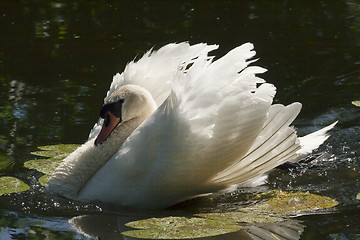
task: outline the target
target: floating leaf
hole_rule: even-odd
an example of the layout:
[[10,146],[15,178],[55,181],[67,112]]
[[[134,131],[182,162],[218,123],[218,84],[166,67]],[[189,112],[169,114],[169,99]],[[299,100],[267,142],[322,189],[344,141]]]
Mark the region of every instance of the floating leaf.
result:
[[51,176],[46,174],[42,176],[38,179],[40,184],[45,187],[50,177]]
[[57,145],[53,145],[43,146],[38,147],[41,151],[32,152],[33,155],[44,157],[49,157],[46,159],[40,159],[30,160],[24,163],[24,167],[31,169],[35,169],[45,174],[51,175],[52,173],[55,169],[61,162],[64,158],[65,158],[79,146],[80,145],[74,144],[61,144]]
[[12,193],[16,193],[26,191],[30,189],[30,187],[26,184],[20,180],[16,178],[12,177],[4,176],[6,177],[0,177],[0,196],[5,194]]
[[307,192],[285,192],[279,190],[275,190],[253,196],[252,200],[261,202],[252,206],[241,209],[241,211],[220,213],[207,213],[197,214],[190,218],[179,217],[152,218],[128,223],[126,226],[139,229],[121,233],[124,235],[137,238],[154,239],[184,239],[214,236],[227,233],[239,231],[242,227],[240,225],[272,223],[286,222],[286,218],[292,216],[320,209],[330,208],[336,206],[338,202],[328,197],[321,196]]
[[254,208],[250,210],[245,208],[241,211],[234,212],[216,213],[210,213],[196,214],[196,216],[199,216],[204,218],[211,219],[218,221],[224,221],[224,219],[227,221],[231,221],[234,223],[265,223],[280,222],[284,220],[283,218],[276,216],[272,214],[265,214],[261,212],[257,211],[253,211],[255,210]]
[[358,107],[360,107],[360,101],[352,101],[352,104]]
[[45,186],[47,182],[49,177],[60,163],[65,158],[79,146],[78,144],[60,144],[58,145],[52,145],[42,146],[38,147],[41,151],[32,152],[32,154],[37,156],[46,157],[41,159],[30,160],[24,163],[24,166],[29,169],[34,169],[47,175],[40,177],[39,181],[41,185]]
[[66,157],[78,147],[80,145],[74,144],[61,144],[57,145],[50,145],[37,147],[43,151],[38,151],[32,152],[30,153],[37,156],[48,157],[58,159],[63,159]]
[[55,169],[61,162],[61,160],[59,160],[52,158],[48,158],[50,159],[42,159],[30,160],[24,163],[24,166],[29,169],[34,169],[45,174],[51,175]]
[[134,230],[122,232],[123,235],[137,238],[154,239],[185,239],[205,237],[214,236],[237,231],[241,229],[241,226],[234,224],[232,220],[221,219],[221,221],[217,221],[212,219],[208,219],[196,217],[187,218],[185,217],[167,217],[163,218],[151,218],[132,222],[125,224],[127,226],[139,229],[140,230]]
[[314,194],[307,192],[286,192],[279,190],[275,190],[256,195],[253,199],[254,200],[268,199],[265,202],[257,204],[249,209],[255,209],[260,211],[267,212],[284,215],[296,215],[302,213],[323,209],[327,209],[338,205],[337,201],[331,198]]

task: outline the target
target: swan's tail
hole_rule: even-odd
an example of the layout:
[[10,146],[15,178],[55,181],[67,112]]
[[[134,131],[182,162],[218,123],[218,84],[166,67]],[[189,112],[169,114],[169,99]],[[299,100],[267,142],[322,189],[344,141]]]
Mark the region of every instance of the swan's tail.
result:
[[300,156],[297,158],[293,159],[293,162],[299,161],[305,157],[309,154],[315,149],[319,147],[323,142],[327,140],[329,136],[327,133],[330,130],[336,125],[338,121],[336,121],[330,125],[317,131],[302,137],[299,137],[298,139],[300,143],[301,149],[296,153]]
[[295,162],[304,158],[323,143],[329,136],[327,132],[335,126],[337,122],[335,122],[330,125],[315,132],[302,137],[297,137],[295,129],[289,126],[299,113],[301,109],[301,103],[294,103],[285,107],[279,104],[272,105],[269,111],[267,120],[263,126],[262,129],[254,143],[246,155],[241,158],[234,164],[215,176],[212,181],[223,186],[239,185],[248,186],[261,185],[266,179],[263,174],[286,162]]

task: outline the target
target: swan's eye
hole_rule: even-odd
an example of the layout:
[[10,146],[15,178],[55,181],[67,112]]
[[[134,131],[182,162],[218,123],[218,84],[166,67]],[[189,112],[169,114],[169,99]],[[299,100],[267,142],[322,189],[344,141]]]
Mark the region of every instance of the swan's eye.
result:
[[108,127],[110,123],[110,117],[109,112],[106,116],[105,120],[104,121],[105,127]]
[[101,109],[100,114],[100,116],[103,120],[104,119],[106,118],[109,110],[109,104],[104,105]]
[[106,118],[106,114],[109,112],[110,112],[117,117],[121,117],[121,111],[123,102],[124,104],[124,99],[121,99],[117,102],[109,103],[104,105],[101,109],[100,113],[100,117],[104,119]]
[[124,99],[122,99],[117,102],[112,103],[109,109],[110,112],[115,116],[119,118],[121,118],[122,108],[122,104],[124,103]]

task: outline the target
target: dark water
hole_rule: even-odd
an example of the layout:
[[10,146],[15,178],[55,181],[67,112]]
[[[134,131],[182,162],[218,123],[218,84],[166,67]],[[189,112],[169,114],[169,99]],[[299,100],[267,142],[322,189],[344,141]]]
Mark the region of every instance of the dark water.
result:
[[[360,159],[359,155],[360,109],[352,105],[351,101],[360,99],[360,2],[352,0],[334,1],[112,1],[22,1],[2,0],[0,6],[0,157],[12,162],[11,166],[0,171],[0,175],[15,176],[31,185],[32,189],[26,193],[0,197],[0,239],[86,239],[90,236],[103,236],[121,238],[119,224],[144,213],[119,210],[123,219],[101,213],[98,207],[91,205],[82,205],[46,196],[36,182],[39,173],[23,168],[23,162],[32,158],[30,152],[40,145],[84,142],[98,115],[98,111],[114,74],[122,71],[126,63],[153,46],[158,47],[170,42],[190,41],[190,43],[206,42],[219,44],[220,48],[215,54],[220,55],[245,42],[253,42],[260,58],[258,64],[270,70],[261,76],[278,87],[276,102],[287,104],[296,101],[303,102],[303,109],[295,124],[300,135],[310,132],[339,119],[339,123],[332,132],[332,137],[317,151],[324,154],[314,165],[293,169],[289,171],[277,170],[270,175],[270,182],[262,189],[304,190],[334,198],[341,203],[333,213],[303,216],[294,219],[305,228],[300,239],[360,239],[360,201],[355,197],[360,191]],[[233,210],[239,208],[240,191],[229,195],[221,195],[212,200],[203,199],[192,202],[183,207],[205,211]],[[85,214],[92,215],[76,230],[67,222],[70,218]],[[242,234],[236,233],[219,239],[241,239]]]

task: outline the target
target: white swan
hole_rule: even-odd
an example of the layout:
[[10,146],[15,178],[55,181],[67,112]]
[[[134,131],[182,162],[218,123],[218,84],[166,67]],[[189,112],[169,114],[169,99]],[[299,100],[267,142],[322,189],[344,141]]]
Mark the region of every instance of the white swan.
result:
[[261,67],[247,65],[253,62],[247,60],[254,56],[253,45],[249,43],[241,45],[215,61],[207,53],[217,48],[217,45],[179,43],[166,45],[157,51],[150,50],[142,58],[127,65],[123,73],[115,76],[105,99],[100,119],[91,131],[88,141],[66,158],[49,179],[47,191],[81,201],[99,201],[143,208],[164,208],[195,196],[214,192],[238,185],[251,186],[263,183],[267,172],[288,161],[296,161],[308,154],[327,139],[326,132],[333,127],[335,123],[316,132],[298,139],[295,130],[289,126],[301,110],[301,103],[295,103],[285,106],[279,104],[271,105],[276,91],[275,87],[255,75],[267,71]]

